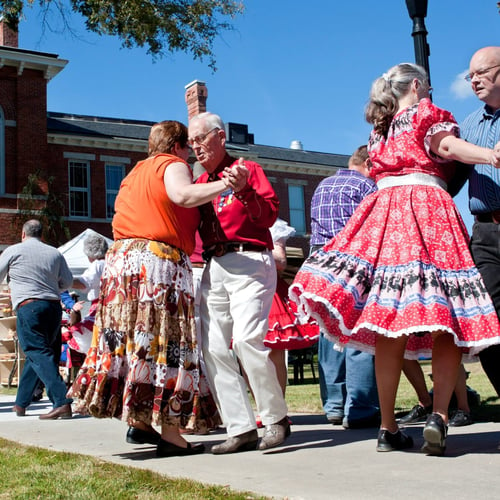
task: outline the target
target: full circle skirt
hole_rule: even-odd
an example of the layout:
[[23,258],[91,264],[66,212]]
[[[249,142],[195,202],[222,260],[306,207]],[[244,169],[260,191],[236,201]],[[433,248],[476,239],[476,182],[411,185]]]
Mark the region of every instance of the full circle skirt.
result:
[[313,317],[329,338],[338,344],[374,353],[377,335],[392,337],[408,336],[405,358],[413,359],[431,355],[433,342],[431,332],[443,331],[452,334],[456,345],[462,348],[464,354],[474,355],[489,345],[500,343],[500,325],[494,307],[468,249],[468,235],[459,213],[449,194],[438,186],[408,185],[381,189],[365,198],[342,231],[321,249],[310,256],[303,264],[290,288],[290,296],[305,318]]
[[289,286],[284,279],[278,277],[277,282],[276,291],[273,298],[269,319],[269,326],[268,331],[264,340],[264,344],[271,349],[290,350],[302,349],[310,347],[319,341],[319,328],[316,322],[312,322],[303,324],[300,323],[295,304],[288,299],[288,290]]

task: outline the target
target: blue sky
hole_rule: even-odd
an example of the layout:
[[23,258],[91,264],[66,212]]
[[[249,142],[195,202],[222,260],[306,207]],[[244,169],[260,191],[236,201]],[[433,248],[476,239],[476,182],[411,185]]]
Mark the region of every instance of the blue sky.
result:
[[[245,13],[233,21],[234,30],[224,32],[214,45],[218,71],[213,73],[206,62],[194,61],[189,54],[176,53],[155,62],[143,49],[122,49],[118,40],[87,33],[80,19],[72,18],[72,27],[78,34],[42,32],[41,22],[36,9],[25,9],[25,18],[20,25],[19,44],[21,48],[53,53],[70,61],[65,69],[50,82],[48,88],[48,111],[156,121],[166,119],[187,120],[184,85],[196,79],[205,81],[208,89],[207,109],[221,115],[225,121],[247,123],[258,144],[288,147],[292,140],[300,140],[306,150],[348,154],[361,144],[366,143],[370,128],[364,120],[363,112],[372,81],[394,64],[414,60],[412,22],[408,15],[405,0],[361,0],[348,2],[331,0],[247,0]],[[499,44],[500,16],[494,0],[429,0],[426,22],[431,55],[429,60],[434,102],[441,107],[451,110],[459,121],[480,105],[463,78],[471,55],[482,46]],[[462,192],[456,200],[469,228],[472,220],[467,211],[466,193]],[[55,28],[59,25],[55,17],[50,21]]]

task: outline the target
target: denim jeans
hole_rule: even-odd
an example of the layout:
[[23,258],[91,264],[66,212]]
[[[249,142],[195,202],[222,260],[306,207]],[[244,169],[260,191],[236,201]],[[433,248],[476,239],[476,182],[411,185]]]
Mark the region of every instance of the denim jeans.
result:
[[[55,408],[73,401],[66,397],[67,387],[59,373],[58,362],[60,355],[60,337],[61,305],[56,301],[36,300],[17,309],[17,334],[20,346],[25,354],[25,361],[19,384],[16,399],[16,405],[26,409],[30,404],[35,389],[40,379],[44,384],[49,398]],[[59,352],[56,351],[59,345]]]
[[344,417],[348,422],[372,417],[379,414],[379,405],[374,368],[374,356],[351,348],[344,348],[342,353],[333,348],[334,344],[321,333],[318,346],[318,356],[320,391],[323,407],[327,417]]

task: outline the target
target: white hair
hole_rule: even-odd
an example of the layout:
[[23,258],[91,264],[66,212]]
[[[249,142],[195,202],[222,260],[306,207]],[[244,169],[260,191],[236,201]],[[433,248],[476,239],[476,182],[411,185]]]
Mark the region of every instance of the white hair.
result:
[[220,116],[210,112],[204,112],[194,116],[191,120],[191,122],[196,121],[202,121],[206,127],[212,129],[216,128],[218,129],[225,130],[224,123]]

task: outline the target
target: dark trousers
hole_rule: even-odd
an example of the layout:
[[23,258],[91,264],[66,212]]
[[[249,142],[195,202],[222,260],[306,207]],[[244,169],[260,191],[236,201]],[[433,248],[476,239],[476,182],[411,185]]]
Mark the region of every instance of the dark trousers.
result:
[[[488,223],[476,222],[473,227],[473,231],[470,248],[472,256],[476,265],[480,272],[488,292],[491,297],[498,315],[500,315],[500,225],[493,223]],[[500,345],[494,345],[481,351],[479,355],[483,369],[488,377],[498,395],[500,396]]]
[[73,401],[66,397],[67,388],[59,373],[58,362],[60,355],[60,344],[59,339],[60,333],[61,307],[59,303],[53,301],[37,300],[17,309],[17,334],[20,345],[25,355],[25,362],[18,389],[16,400],[17,405],[24,408],[28,407],[32,400],[33,393],[40,379],[44,383],[48,396],[55,408]]

